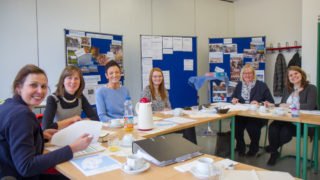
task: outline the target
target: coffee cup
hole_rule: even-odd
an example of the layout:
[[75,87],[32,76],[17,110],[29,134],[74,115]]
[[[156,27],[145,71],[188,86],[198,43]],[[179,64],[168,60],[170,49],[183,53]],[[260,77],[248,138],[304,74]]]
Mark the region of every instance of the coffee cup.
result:
[[251,111],[256,111],[258,107],[257,106],[256,104],[251,104],[249,108]]
[[173,110],[173,114],[174,116],[178,116],[182,115],[182,113],[183,109],[181,108],[176,108]]
[[127,156],[127,160],[126,164],[130,170],[135,170],[140,169],[144,166],[145,162],[146,161],[142,158],[138,156],[133,154],[134,155],[131,155]]
[[110,126],[113,127],[117,127],[121,126],[121,124],[120,119],[111,119]]
[[260,106],[259,108],[259,112],[264,113],[268,112],[267,111],[267,108],[264,106]]
[[276,108],[274,111],[276,115],[284,115],[285,114],[285,110],[282,108]]
[[213,159],[204,157],[205,158],[199,158],[197,161],[196,167],[198,172],[204,175],[210,176],[212,174],[213,168]]
[[127,134],[123,136],[122,141],[122,145],[125,146],[131,146],[134,139],[133,138],[132,134]]

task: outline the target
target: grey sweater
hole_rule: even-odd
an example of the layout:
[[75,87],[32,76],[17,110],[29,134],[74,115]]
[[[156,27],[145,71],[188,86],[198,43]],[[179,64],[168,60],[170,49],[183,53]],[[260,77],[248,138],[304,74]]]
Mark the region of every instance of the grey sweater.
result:
[[[299,91],[300,109],[305,110],[313,110],[317,109],[317,90],[315,85],[309,84],[300,92]],[[288,91],[286,87],[284,90],[283,96],[281,100],[281,103],[286,103],[287,100],[293,91]]]

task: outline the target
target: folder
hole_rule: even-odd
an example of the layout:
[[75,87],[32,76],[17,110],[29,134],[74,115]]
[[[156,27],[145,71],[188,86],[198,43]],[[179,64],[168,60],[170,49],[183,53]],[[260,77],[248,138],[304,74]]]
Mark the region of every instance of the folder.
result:
[[179,135],[173,134],[164,136],[160,136],[153,138],[146,139],[133,142],[132,149],[133,153],[138,155],[158,166],[164,166],[178,162],[181,162],[192,158],[203,154],[199,151],[202,149],[198,146],[185,139]]

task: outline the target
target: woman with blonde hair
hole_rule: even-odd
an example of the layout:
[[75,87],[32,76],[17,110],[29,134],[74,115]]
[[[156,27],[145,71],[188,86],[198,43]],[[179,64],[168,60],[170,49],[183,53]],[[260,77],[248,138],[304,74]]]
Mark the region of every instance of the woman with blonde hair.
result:
[[[243,103],[257,105],[260,103],[264,103],[266,106],[270,103],[274,103],[274,100],[271,94],[269,89],[265,83],[256,79],[256,75],[255,70],[250,64],[245,64],[241,70],[240,75],[240,80],[237,85],[233,93],[232,98],[232,103],[234,104],[239,103]],[[248,156],[255,156],[259,149],[259,142],[261,133],[261,129],[267,122],[266,120],[255,118],[236,116],[235,125],[235,135],[237,143],[236,148],[240,156],[244,156],[246,149],[246,145],[244,139],[244,130],[246,129],[249,135],[251,142],[249,147],[249,151],[246,154]]]

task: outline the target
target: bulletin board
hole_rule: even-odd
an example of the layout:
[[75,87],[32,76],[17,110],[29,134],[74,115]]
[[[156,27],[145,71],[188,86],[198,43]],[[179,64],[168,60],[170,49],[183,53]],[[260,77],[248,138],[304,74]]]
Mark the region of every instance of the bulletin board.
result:
[[66,65],[74,65],[79,67],[82,71],[85,82],[85,88],[83,93],[87,98],[91,105],[95,105],[95,91],[100,87],[107,83],[108,81],[105,76],[105,66],[111,59],[117,62],[121,68],[121,82],[123,83],[124,78],[123,63],[123,39],[122,35],[118,35],[102,33],[81,31],[77,30],[73,30],[65,29],[65,45]]
[[197,38],[189,36],[167,36],[145,35],[141,35],[140,38],[141,46],[142,84],[142,88],[146,87],[149,83],[149,76],[150,70],[154,67],[158,67],[163,71],[164,75],[165,86],[169,93],[170,103],[171,101],[172,108],[181,107],[186,107],[193,106],[198,104],[198,98],[197,91],[187,83],[190,76],[197,76]]
[[210,82],[209,88],[209,92],[211,102],[231,102],[231,96],[237,84],[240,79],[240,73],[241,69],[245,64],[250,63],[256,69],[257,80],[265,82],[266,41],[266,36],[260,36],[258,37],[248,37],[226,38],[209,38],[209,72],[225,72],[229,79],[229,83],[227,84],[223,81],[218,81],[214,80]]

